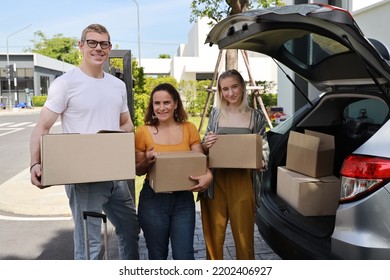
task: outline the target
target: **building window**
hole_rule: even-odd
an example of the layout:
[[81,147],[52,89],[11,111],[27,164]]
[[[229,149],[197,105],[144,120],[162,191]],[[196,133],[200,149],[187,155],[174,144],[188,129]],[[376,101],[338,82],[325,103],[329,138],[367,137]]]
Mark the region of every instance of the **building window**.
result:
[[5,68],[0,68],[0,77],[2,78],[6,78],[7,76],[7,69]]
[[213,76],[213,73],[196,73],[196,79],[197,81],[204,80],[211,80]]
[[41,76],[40,79],[41,95],[46,96],[48,94],[49,82],[49,77],[45,76]]

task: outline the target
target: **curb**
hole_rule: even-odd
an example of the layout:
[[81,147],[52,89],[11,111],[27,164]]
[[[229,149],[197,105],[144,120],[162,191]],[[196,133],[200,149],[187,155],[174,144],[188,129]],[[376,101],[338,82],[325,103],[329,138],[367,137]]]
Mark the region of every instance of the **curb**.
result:
[[1,193],[0,200],[0,211],[17,215],[40,216],[71,216],[71,212],[68,203],[68,199],[63,186],[55,186],[44,189],[39,189],[30,183],[30,176],[29,169],[26,169],[1,185],[0,188]]
[[20,115],[35,114],[39,114],[42,108],[43,107],[35,107],[33,108],[20,108],[4,109],[0,109],[0,116],[7,116]]

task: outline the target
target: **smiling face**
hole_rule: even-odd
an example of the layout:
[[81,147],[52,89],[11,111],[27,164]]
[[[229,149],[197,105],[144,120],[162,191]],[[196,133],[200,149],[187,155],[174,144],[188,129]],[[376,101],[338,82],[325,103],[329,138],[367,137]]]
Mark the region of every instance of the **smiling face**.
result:
[[219,81],[220,92],[224,100],[230,105],[237,106],[241,105],[242,100],[243,98],[244,88],[243,86],[238,79],[233,76],[227,76],[229,77],[225,77]]
[[165,90],[158,90],[160,91],[156,91],[153,95],[153,111],[159,122],[162,122],[175,121],[174,116],[174,112],[177,107],[177,103],[174,100],[169,92]]
[[98,44],[93,48],[88,45],[87,42],[88,41],[106,42],[109,41],[109,35],[106,33],[100,33],[95,32],[91,31],[85,34],[85,39],[78,43],[80,51],[83,56],[83,63],[91,67],[102,67],[104,63],[108,58],[110,51],[112,47],[111,44],[107,49],[102,49],[100,44]]

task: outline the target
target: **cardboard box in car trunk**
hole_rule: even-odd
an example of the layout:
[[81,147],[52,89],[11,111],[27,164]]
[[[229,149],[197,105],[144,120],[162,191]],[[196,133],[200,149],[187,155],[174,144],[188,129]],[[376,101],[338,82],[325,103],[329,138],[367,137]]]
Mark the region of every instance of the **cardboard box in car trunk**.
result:
[[205,174],[207,169],[207,158],[203,153],[195,152],[186,152],[172,152],[162,153],[156,156],[155,162],[150,170],[148,177],[150,186],[154,189],[155,192],[167,192],[187,190],[196,185],[197,181],[192,180],[188,177],[192,175],[195,176]]
[[338,207],[340,195],[340,180],[334,176],[327,176],[319,178],[314,178],[289,170],[285,167],[278,167],[277,182],[277,195],[283,199],[298,212],[305,216],[320,216],[335,215]]
[[209,150],[209,168],[233,168],[254,169],[258,169],[262,167],[262,137],[257,134],[231,134],[227,135],[219,135],[217,140]]
[[335,146],[334,141],[334,137],[330,135],[307,130],[306,129],[304,134],[299,132],[291,131],[289,136],[288,143],[287,152],[286,167],[291,170],[313,177],[320,177],[333,175],[334,157]]
[[106,132],[108,133],[86,134],[50,134],[41,136],[41,158],[42,174],[41,183],[45,186],[104,181],[135,179],[135,158],[134,133]]

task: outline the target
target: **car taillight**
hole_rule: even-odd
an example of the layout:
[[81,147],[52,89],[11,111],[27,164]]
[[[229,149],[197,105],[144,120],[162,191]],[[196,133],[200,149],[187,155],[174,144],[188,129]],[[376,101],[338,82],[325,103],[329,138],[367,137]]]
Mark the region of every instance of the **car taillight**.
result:
[[390,159],[375,157],[355,155],[349,155],[344,162],[341,171],[341,186],[340,203],[357,199],[370,193],[382,185],[382,182],[390,178]]

